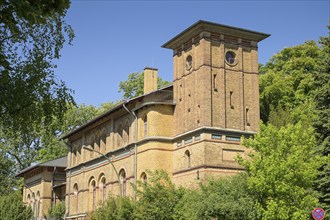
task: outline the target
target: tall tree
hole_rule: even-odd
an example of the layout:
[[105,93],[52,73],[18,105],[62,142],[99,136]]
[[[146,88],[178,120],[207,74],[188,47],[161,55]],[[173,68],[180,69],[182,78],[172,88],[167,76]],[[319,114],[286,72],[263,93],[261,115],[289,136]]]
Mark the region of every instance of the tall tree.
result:
[[[62,81],[56,78],[54,74],[55,63],[53,62],[60,57],[60,51],[67,40],[71,42],[74,35],[70,26],[65,23],[64,18],[70,3],[68,0],[61,0],[57,1],[47,0],[16,0],[4,0],[0,2],[0,143],[1,151],[18,162],[20,169],[30,165],[31,161],[29,157],[33,157],[35,154],[30,154],[40,142],[39,136],[42,129],[48,129],[50,125],[55,118],[60,120],[63,116],[67,107],[66,102],[73,103],[71,92]],[[26,164],[25,157],[28,157]]]
[[54,117],[61,118],[65,111],[67,102],[73,102],[70,90],[65,86],[64,82],[56,78],[54,74],[55,63],[53,62],[60,57],[60,50],[68,39],[70,44],[74,35],[70,26],[66,24],[64,18],[70,5],[69,0],[61,0],[57,1],[47,0],[4,0],[0,2],[0,129],[5,132],[18,131],[23,135],[27,134],[49,124]]
[[[320,201],[323,207],[327,214],[327,216],[330,220],[330,120],[329,122],[330,114],[330,37],[329,36],[325,37],[321,37],[320,42],[322,53],[322,58],[319,63],[320,69],[315,77],[315,82],[316,91],[315,95],[316,107],[316,111],[317,117],[313,125],[315,127],[318,146],[318,149],[321,154],[328,157],[328,159],[324,165],[320,168],[321,172],[317,182],[317,188],[320,193]],[[330,26],[328,26],[329,32],[330,30]]]
[[318,202],[317,196],[312,189],[313,184],[318,174],[318,169],[323,162],[325,158],[317,155],[315,148],[315,140],[312,129],[306,129],[299,123],[295,125],[288,125],[284,127],[278,128],[270,124],[266,126],[262,124],[260,133],[255,136],[254,139],[245,139],[244,145],[253,149],[255,153],[251,153],[251,160],[239,160],[245,166],[248,176],[248,186],[252,193],[257,197],[260,210],[262,213],[262,219],[308,219],[313,209],[317,206]]
[[264,123],[271,123],[279,127],[289,123],[296,123],[303,120],[305,124],[310,124],[315,117],[314,110],[315,109],[314,96],[315,87],[314,83],[314,77],[319,69],[318,61],[322,58],[320,49],[316,42],[312,41],[307,42],[297,46],[284,49],[270,59],[265,66],[260,68],[260,92],[261,118]]
[[[137,72],[129,74],[128,79],[124,81],[121,81],[119,85],[119,89],[118,92],[123,92],[123,99],[130,99],[138,96],[143,95],[144,91],[144,73],[142,72],[140,73]],[[170,82],[164,80],[159,77],[158,78],[158,88],[160,88],[162,87],[170,84]]]
[[50,128],[50,124],[55,120],[61,120],[67,108],[67,103],[73,103],[72,91],[66,87],[63,81],[59,80],[54,74],[55,65],[54,61],[60,57],[60,51],[67,40],[70,44],[74,36],[73,31],[70,26],[66,24],[64,18],[70,5],[70,0],[60,0],[56,1],[48,0],[4,0],[0,2],[0,145],[2,156],[6,158],[14,159],[17,163],[19,169],[29,166],[35,157],[35,152],[39,150],[40,144],[40,131]]

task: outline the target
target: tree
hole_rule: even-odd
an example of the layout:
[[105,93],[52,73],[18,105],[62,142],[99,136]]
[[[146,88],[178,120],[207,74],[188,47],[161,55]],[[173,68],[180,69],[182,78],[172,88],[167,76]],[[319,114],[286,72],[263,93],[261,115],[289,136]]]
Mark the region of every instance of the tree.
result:
[[66,24],[64,18],[71,3],[67,0],[54,1],[48,0],[43,1],[21,0],[14,1],[10,0],[5,0],[0,2],[0,120],[0,147],[3,154],[9,158],[14,159],[18,164],[19,169],[29,166],[35,157],[35,153],[40,149],[40,131],[50,128],[50,124],[55,120],[61,120],[67,108],[67,103],[73,103],[72,91],[66,87],[65,83],[55,77],[54,72],[55,66],[54,61],[60,57],[60,51],[67,40],[71,43],[74,35],[70,26]]
[[171,181],[168,175],[165,171],[161,170],[157,170],[155,171],[147,171],[148,178],[148,182],[146,183],[139,182],[138,185],[139,187],[137,191],[138,200],[136,204],[136,208],[134,214],[136,219],[152,219],[167,220],[174,219],[174,209],[176,205],[180,200],[183,194],[183,188],[177,188]]
[[319,69],[318,61],[322,58],[320,49],[316,42],[312,41],[309,41],[305,43],[294,47],[284,49],[270,59],[265,66],[260,68],[260,92],[261,118],[264,123],[272,123],[273,125],[282,126],[291,123],[296,123],[299,121],[310,125],[315,116],[314,90],[315,92],[314,77]]
[[224,178],[214,179],[200,185],[200,189],[187,190],[183,197],[174,209],[176,214],[175,219],[181,220],[187,219],[194,220],[207,219],[211,219],[213,218],[226,220],[237,219],[247,220],[250,219],[261,219],[261,215],[256,206],[256,198],[249,192],[248,188],[246,175],[242,174],[237,174],[239,175]]
[[[123,92],[123,99],[130,99],[138,96],[143,95],[144,91],[144,74],[143,72],[141,73],[136,72],[134,73],[129,74],[128,79],[125,81],[121,81],[119,85],[119,89],[118,92]],[[160,88],[162,87],[170,84],[170,82],[164,80],[158,77],[158,88]]]
[[57,66],[52,62],[60,57],[60,52],[66,40],[72,41],[74,35],[70,26],[66,24],[64,19],[66,12],[70,5],[69,0],[60,0],[55,2],[50,0],[43,1],[21,0],[15,1],[5,0],[0,2],[0,101],[0,128],[5,132],[18,131],[23,135],[29,133],[49,124],[55,116],[61,118],[65,111],[67,102],[73,102],[70,90],[65,86],[64,82],[57,79],[54,74],[54,68]]
[[[316,185],[317,190],[321,193],[319,198],[322,205],[327,214],[327,217],[330,218],[330,120],[329,122],[330,114],[330,37],[328,36],[326,37],[321,37],[320,42],[322,55],[322,59],[320,59],[320,69],[316,75],[314,83],[316,88],[315,96],[316,106],[316,111],[317,117],[313,125],[315,129],[316,133],[318,147],[318,151],[323,155],[328,157],[328,160],[324,163],[320,169],[321,172]],[[330,26],[328,26],[329,31],[330,30]]]
[[244,145],[253,149],[255,153],[251,153],[251,160],[243,160],[240,157],[240,163],[245,166],[248,176],[248,186],[252,193],[257,196],[259,209],[262,213],[262,219],[307,219],[312,211],[318,204],[317,195],[313,192],[312,187],[318,173],[318,169],[323,162],[325,158],[318,155],[315,149],[315,139],[311,128],[306,129],[299,123],[295,125],[290,124],[281,128],[277,128],[271,124],[266,126],[262,124],[260,133],[255,136],[254,139],[244,139]]
[[4,152],[1,151],[1,148],[0,150],[0,196],[5,195],[9,193],[13,190],[13,187],[16,186],[16,181],[14,181],[13,176],[13,172],[12,170],[14,166],[13,162],[6,157]]
[[129,197],[118,197],[120,196],[115,197],[111,195],[110,195],[104,204],[103,204],[93,212],[91,216],[91,220],[102,220],[106,219],[111,220],[123,220],[121,219],[129,220],[133,220],[134,204]]
[[16,191],[8,195],[2,196],[0,196],[0,219],[3,220],[30,220],[32,217],[32,210],[29,206],[25,206],[23,205],[21,193]]

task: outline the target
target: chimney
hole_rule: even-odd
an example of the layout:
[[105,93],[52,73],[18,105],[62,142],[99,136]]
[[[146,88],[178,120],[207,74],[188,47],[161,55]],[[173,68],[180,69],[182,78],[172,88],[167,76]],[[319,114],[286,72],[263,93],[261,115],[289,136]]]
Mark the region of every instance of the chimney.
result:
[[151,92],[157,90],[157,83],[158,73],[158,69],[154,68],[146,67],[144,70],[144,94],[150,93]]

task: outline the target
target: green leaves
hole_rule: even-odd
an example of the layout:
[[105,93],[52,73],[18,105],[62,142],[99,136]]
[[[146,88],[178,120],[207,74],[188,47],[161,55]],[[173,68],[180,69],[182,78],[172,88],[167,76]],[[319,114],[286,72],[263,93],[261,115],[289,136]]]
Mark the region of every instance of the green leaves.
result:
[[30,207],[28,206],[24,206],[23,202],[22,197],[18,191],[15,191],[10,194],[5,196],[0,196],[0,219],[3,220],[30,220],[32,217],[32,211]]
[[231,177],[224,177],[220,179],[213,179],[208,182],[201,184],[200,188],[195,190],[187,190],[183,197],[177,205],[175,209],[176,212],[175,219],[189,219],[193,220],[218,218],[219,219],[261,219],[261,214],[256,207],[256,198],[249,191],[247,185],[246,175],[243,174],[239,174]]
[[263,215],[263,219],[307,219],[313,209],[318,203],[316,195],[312,190],[313,184],[318,174],[318,168],[324,162],[325,158],[317,154],[315,150],[315,139],[313,135],[313,130],[304,128],[300,123],[293,125],[290,124],[284,127],[278,128],[272,125],[261,125],[261,131],[252,139],[248,139],[244,140],[244,145],[255,150],[253,159],[244,161],[243,165],[247,167],[249,189],[257,196],[259,205]]
[[152,172],[150,171],[147,172],[148,178],[148,183],[146,184],[140,182],[139,184],[140,188],[137,193],[138,199],[135,210],[134,215],[136,219],[158,219],[167,220],[174,219],[174,208],[181,198],[183,193],[182,189],[176,187],[171,181],[168,175],[165,171],[156,171],[158,170]]
[[51,219],[62,219],[65,214],[65,202],[58,202],[55,206],[51,206],[48,211],[47,217]]
[[[318,45],[313,41],[309,41],[304,44],[289,48],[286,48],[277,54],[273,56],[265,66],[260,68],[260,72],[263,73],[260,77],[260,93],[261,115],[262,120],[266,123],[268,122],[280,126],[289,123],[297,123],[298,121],[302,121],[306,124],[310,124],[314,118],[314,95],[315,87],[313,83],[315,74],[316,74],[319,68],[319,61],[322,57],[321,51]],[[282,118],[284,112],[288,113]]]

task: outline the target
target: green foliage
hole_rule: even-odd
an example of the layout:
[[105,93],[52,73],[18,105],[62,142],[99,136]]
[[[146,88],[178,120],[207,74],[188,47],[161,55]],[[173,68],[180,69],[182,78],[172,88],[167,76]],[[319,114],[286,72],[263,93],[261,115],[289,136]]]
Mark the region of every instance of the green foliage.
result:
[[259,208],[262,213],[262,219],[307,219],[310,215],[311,211],[317,206],[318,202],[316,195],[312,190],[312,186],[318,174],[318,169],[325,159],[324,157],[318,156],[315,150],[315,139],[313,135],[313,130],[304,128],[300,123],[294,125],[290,125],[280,128],[270,125],[266,126],[262,124],[260,133],[256,135],[254,139],[248,139],[244,140],[244,145],[253,149],[255,151],[250,155],[252,160],[244,160],[240,159],[240,163],[245,166],[248,176],[248,186],[251,191],[258,199]]
[[3,153],[0,148],[0,196],[3,195],[5,195],[11,192],[12,192],[14,186],[16,186],[16,181],[14,180],[12,175],[13,173],[12,168],[13,170],[13,162],[6,157],[4,153]]
[[15,192],[14,190],[11,194],[4,196],[0,196],[0,219],[3,220],[30,220],[32,217],[32,210],[30,207],[24,206],[23,202],[22,201],[22,197],[19,192]]
[[65,210],[65,202],[60,202],[55,205],[56,206],[51,206],[49,210],[48,211],[47,217],[48,219],[59,220],[64,218]]
[[28,166],[36,159],[36,155],[41,147],[41,142],[40,137],[43,131],[49,131],[54,120],[61,120],[67,109],[67,103],[73,103],[72,91],[66,87],[65,83],[57,78],[54,73],[55,65],[54,60],[59,59],[61,50],[67,40],[70,44],[74,36],[73,31],[70,26],[66,24],[64,18],[70,5],[69,0],[60,0],[55,2],[51,0],[38,0],[34,1],[30,0],[4,0],[0,2],[0,138],[0,149],[2,156],[14,161],[16,167],[10,171],[15,172]]
[[[326,37],[321,37],[320,42],[321,45],[322,59],[320,59],[320,69],[315,76],[315,81],[314,81],[316,89],[315,95],[316,107],[316,111],[317,117],[313,124],[314,128],[315,128],[318,146],[318,151],[323,155],[328,157],[327,163],[324,163],[320,169],[321,172],[316,185],[317,190],[321,193],[319,198],[322,205],[327,214],[327,216],[330,220],[330,119],[329,121],[330,115],[330,37],[328,36]],[[330,26],[328,26],[329,31],[330,30]]]
[[54,117],[61,118],[65,111],[67,102],[73,102],[70,90],[65,86],[64,82],[56,78],[54,74],[54,68],[57,66],[52,62],[60,57],[60,51],[67,40],[72,41],[74,35],[70,26],[66,24],[64,18],[71,3],[67,0],[54,1],[50,0],[41,1],[21,0],[13,1],[5,0],[0,2],[0,101],[0,126],[6,136],[10,135],[12,131],[18,131],[20,135],[30,134],[30,133],[48,125]]
[[133,217],[134,205],[130,198],[128,197],[118,197],[120,196],[115,197],[111,195],[110,195],[108,199],[105,202],[105,203],[92,213],[91,218],[91,220],[106,220],[104,219],[111,220],[124,220],[122,219],[129,220],[134,219]]
[[[129,74],[128,79],[125,81],[121,81],[119,85],[119,89],[118,92],[123,92],[123,99],[130,99],[138,96],[143,95],[144,91],[144,74],[143,72],[141,73],[136,72],[134,73]],[[159,77],[158,78],[158,88],[162,88],[161,87],[171,84],[169,83],[171,82],[165,81]]]
[[160,171],[156,170],[156,171],[147,171],[148,179],[147,184],[139,182],[138,186],[139,186],[137,193],[138,199],[136,206],[135,215],[135,219],[160,219],[167,220],[174,219],[174,210],[175,206],[180,200],[183,194],[183,189],[174,187],[175,186],[171,181],[168,175],[165,171],[161,170]]
[[176,218],[181,220],[188,219],[192,220],[209,219],[213,218],[226,220],[237,219],[247,220],[250,219],[261,219],[261,216],[256,206],[256,200],[253,195],[249,193],[246,176],[242,174],[231,177],[211,180],[201,185],[200,189],[196,190],[188,190],[176,207]]
[[286,48],[277,54],[273,56],[265,66],[260,68],[260,94],[261,118],[264,123],[270,123],[274,125],[281,126],[291,123],[297,123],[298,121],[309,126],[315,117],[314,108],[315,110],[314,95],[315,88],[314,81],[314,77],[319,69],[319,61],[322,57],[320,47],[313,41],[309,41],[305,43],[294,47]]

